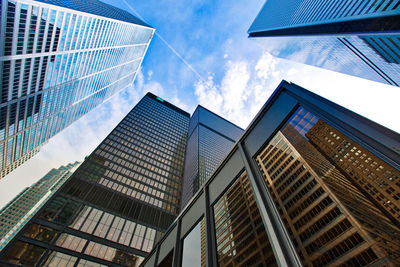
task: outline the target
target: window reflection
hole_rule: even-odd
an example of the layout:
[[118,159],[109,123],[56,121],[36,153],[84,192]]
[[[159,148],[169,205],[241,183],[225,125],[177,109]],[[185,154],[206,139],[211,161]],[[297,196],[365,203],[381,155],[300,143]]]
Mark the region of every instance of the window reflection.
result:
[[98,243],[93,242],[89,242],[89,243],[84,253],[96,257],[125,266],[134,267],[138,267],[143,260],[143,258],[123,251],[115,248],[106,246]]
[[[399,172],[392,167],[333,127],[306,110],[300,107],[285,126],[269,143],[257,157],[257,162],[293,242],[304,265],[320,266],[342,264],[356,266],[374,264],[381,260],[396,265],[400,265],[400,231],[394,222],[399,220],[397,210],[400,206],[400,202],[394,198],[400,191]],[[385,251],[380,250],[384,247]]]
[[168,253],[168,255],[164,258],[160,264],[158,264],[158,267],[172,267],[173,261],[173,254],[174,250],[172,250],[172,251]]
[[86,243],[86,240],[79,237],[64,233],[62,233],[56,242],[56,245],[64,248],[79,252],[81,252]]
[[63,253],[53,251],[46,257],[48,258],[44,260],[44,262],[42,266],[51,267],[56,267],[60,266],[67,267],[73,267],[77,259],[77,257],[67,255]]
[[206,266],[205,230],[204,226],[205,222],[204,217],[190,232],[183,240],[183,251],[182,266],[192,266],[197,267],[197,266],[201,267]]
[[56,230],[36,224],[31,224],[28,228],[23,234],[26,238],[27,237],[41,241],[44,241],[48,243],[51,243],[55,236],[56,236],[57,232]]
[[275,258],[262,221],[248,178],[244,172],[214,206],[214,212],[217,248],[218,258],[218,262],[221,267],[226,266],[276,266]]
[[34,245],[19,241],[18,241],[2,256],[1,260],[6,261],[10,263],[16,264],[24,266],[33,266],[38,263],[45,250],[44,248],[40,247]]

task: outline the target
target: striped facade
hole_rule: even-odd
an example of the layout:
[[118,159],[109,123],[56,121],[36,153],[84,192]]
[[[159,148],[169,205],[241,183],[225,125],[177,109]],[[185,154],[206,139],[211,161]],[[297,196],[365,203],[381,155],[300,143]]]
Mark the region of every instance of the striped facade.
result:
[[396,86],[400,86],[400,0],[377,0],[325,1],[319,0],[307,1],[303,0],[287,1],[280,1],[268,0],[249,29],[250,37],[264,37],[256,38],[265,49],[275,56],[355,76]]
[[153,34],[155,30],[128,13],[95,0],[85,1],[61,1],[51,0],[41,1],[19,0],[1,0],[0,55],[0,162],[1,170],[0,177],[3,177],[33,155],[50,138],[122,89],[132,84]]

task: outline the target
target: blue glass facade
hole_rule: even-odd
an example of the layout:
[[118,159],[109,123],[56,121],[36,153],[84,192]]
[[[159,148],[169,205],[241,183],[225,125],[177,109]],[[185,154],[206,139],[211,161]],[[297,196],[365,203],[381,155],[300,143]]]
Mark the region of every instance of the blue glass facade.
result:
[[181,208],[185,207],[191,198],[201,187],[205,181],[209,178],[243,132],[241,128],[222,118],[201,106],[198,106],[190,119],[189,130],[189,136],[187,146],[185,161],[185,167],[183,179],[183,186]]
[[4,44],[0,52],[0,71],[1,75],[0,94],[0,177],[4,176],[33,155],[50,138],[116,93],[133,82],[153,34],[153,29],[128,13],[94,0],[86,1],[47,1],[1,0],[1,26],[0,43]]
[[276,56],[315,66],[396,86],[400,86],[400,0],[393,0],[365,1],[361,0],[341,1],[322,1],[318,0],[310,1],[299,0],[293,1],[282,1],[268,0],[249,29],[250,37],[264,37],[256,38],[267,51]]

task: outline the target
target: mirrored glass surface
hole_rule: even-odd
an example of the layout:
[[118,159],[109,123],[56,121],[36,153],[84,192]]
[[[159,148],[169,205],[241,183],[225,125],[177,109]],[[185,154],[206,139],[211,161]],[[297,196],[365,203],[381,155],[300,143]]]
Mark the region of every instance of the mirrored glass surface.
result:
[[331,125],[313,114],[301,106],[292,116],[287,123],[271,140],[257,157],[257,162],[283,221],[290,236],[304,265],[313,266],[333,265],[362,266],[385,261],[391,266],[400,265],[400,231],[398,227],[400,211],[400,172],[371,151]]

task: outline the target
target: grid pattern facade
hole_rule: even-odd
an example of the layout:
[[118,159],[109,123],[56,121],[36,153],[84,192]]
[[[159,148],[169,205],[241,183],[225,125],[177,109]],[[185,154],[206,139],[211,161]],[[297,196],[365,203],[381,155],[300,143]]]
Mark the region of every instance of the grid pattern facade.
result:
[[244,172],[213,207],[215,224],[217,252],[218,254],[218,263],[220,267],[229,266],[277,266],[274,255],[261,218],[246,172]]
[[[268,1],[260,12],[249,30],[250,34],[257,33],[265,37],[259,42],[270,52],[276,56],[327,69],[397,86],[400,86],[400,43],[399,26],[400,0],[382,0],[324,1],[316,0],[310,1],[298,0],[296,1]],[[386,21],[375,21],[382,18]],[[371,21],[357,22],[361,20],[369,20]],[[340,26],[334,26],[340,22]]]
[[[291,1],[267,1],[265,5],[260,12],[258,17],[251,26],[249,31],[256,31],[268,29],[279,29],[292,26],[298,26],[335,21],[341,19],[346,20],[377,16],[387,16],[397,14],[400,7],[400,1],[398,0],[338,0],[314,0],[310,1],[302,0],[293,0]],[[269,13],[270,16],[264,16],[267,12],[271,12],[273,9],[275,13]],[[271,16],[273,14],[279,14],[279,16]]]
[[[78,266],[95,266],[99,264],[107,266],[138,266],[144,257],[176,217],[179,209],[181,188],[189,118],[189,114],[156,97],[151,94],[147,94],[82,164],[66,183],[31,222],[20,237],[0,259],[7,262],[22,265],[50,265],[52,261],[62,260]],[[22,254],[19,247],[27,247]],[[26,262],[29,254],[32,263]],[[44,238],[43,232],[47,233]]]
[[[187,266],[182,263],[195,257],[199,258],[203,246],[207,248],[205,258],[207,266],[394,266],[400,265],[400,231],[398,222],[392,220],[386,211],[352,180],[351,176],[335,163],[335,156],[319,148],[327,138],[331,147],[339,152],[337,144],[347,144],[349,138],[356,143],[358,156],[365,152],[360,147],[365,147],[372,154],[390,166],[382,166],[386,170],[399,172],[399,157],[395,152],[400,143],[398,134],[363,118],[294,84],[283,81],[217,169],[180,214],[149,255],[143,265],[147,267],[166,266]],[[205,224],[204,232],[199,224],[204,220]],[[198,260],[192,263],[198,267],[202,261]],[[346,138],[342,134],[338,137],[338,131],[346,134]],[[390,181],[396,177],[385,176]],[[206,240],[203,245],[203,231]],[[327,129],[326,123],[333,127]],[[364,129],[361,134],[358,129]]]
[[194,194],[199,190],[205,181],[209,178],[232,147],[237,139],[242,134],[243,130],[230,122],[220,117],[199,105],[190,119],[188,144],[185,161],[185,168],[183,180],[183,187],[181,208],[185,207]]
[[400,172],[395,169],[385,162],[328,124],[321,120],[318,120],[314,127],[306,135],[312,144],[324,155],[331,160],[334,165],[342,172],[347,174],[353,182],[379,206],[381,210],[385,210],[390,217],[400,225]]
[[[0,42],[2,46],[0,53],[0,71],[1,75],[0,88],[0,164],[2,177],[24,161],[19,159],[28,157],[54,135],[122,89],[132,84],[150,41],[154,30],[149,27],[120,20],[118,16],[105,14],[108,6],[96,1],[79,1],[77,5],[70,4],[77,1],[67,1],[61,6],[47,4],[46,2],[56,4],[61,1],[47,1],[1,0],[1,27]],[[81,7],[87,5],[87,10],[94,3],[98,3],[104,12],[85,13],[78,10],[87,11]],[[118,9],[110,8],[110,13]]]
[[2,250],[7,243],[23,228],[27,221],[33,217],[36,213],[45,203],[64,183],[70,176],[75,168],[81,163],[76,162],[66,166],[62,166],[57,169],[53,169],[36,183],[30,187],[26,188],[4,207],[0,212],[0,250]]
[[[258,155],[257,162],[289,234],[304,265],[312,266],[337,265],[343,264],[347,266],[363,266],[369,264],[384,263],[388,266],[397,266],[400,262],[400,243],[398,239],[400,235],[400,229],[375,205],[337,168],[306,139],[309,133],[301,134],[302,130],[306,129],[311,132],[320,125],[318,118],[312,115],[301,107],[299,112],[295,113],[292,121],[272,139],[265,149]],[[302,116],[309,116],[309,120],[314,122],[313,126],[303,120]]]

